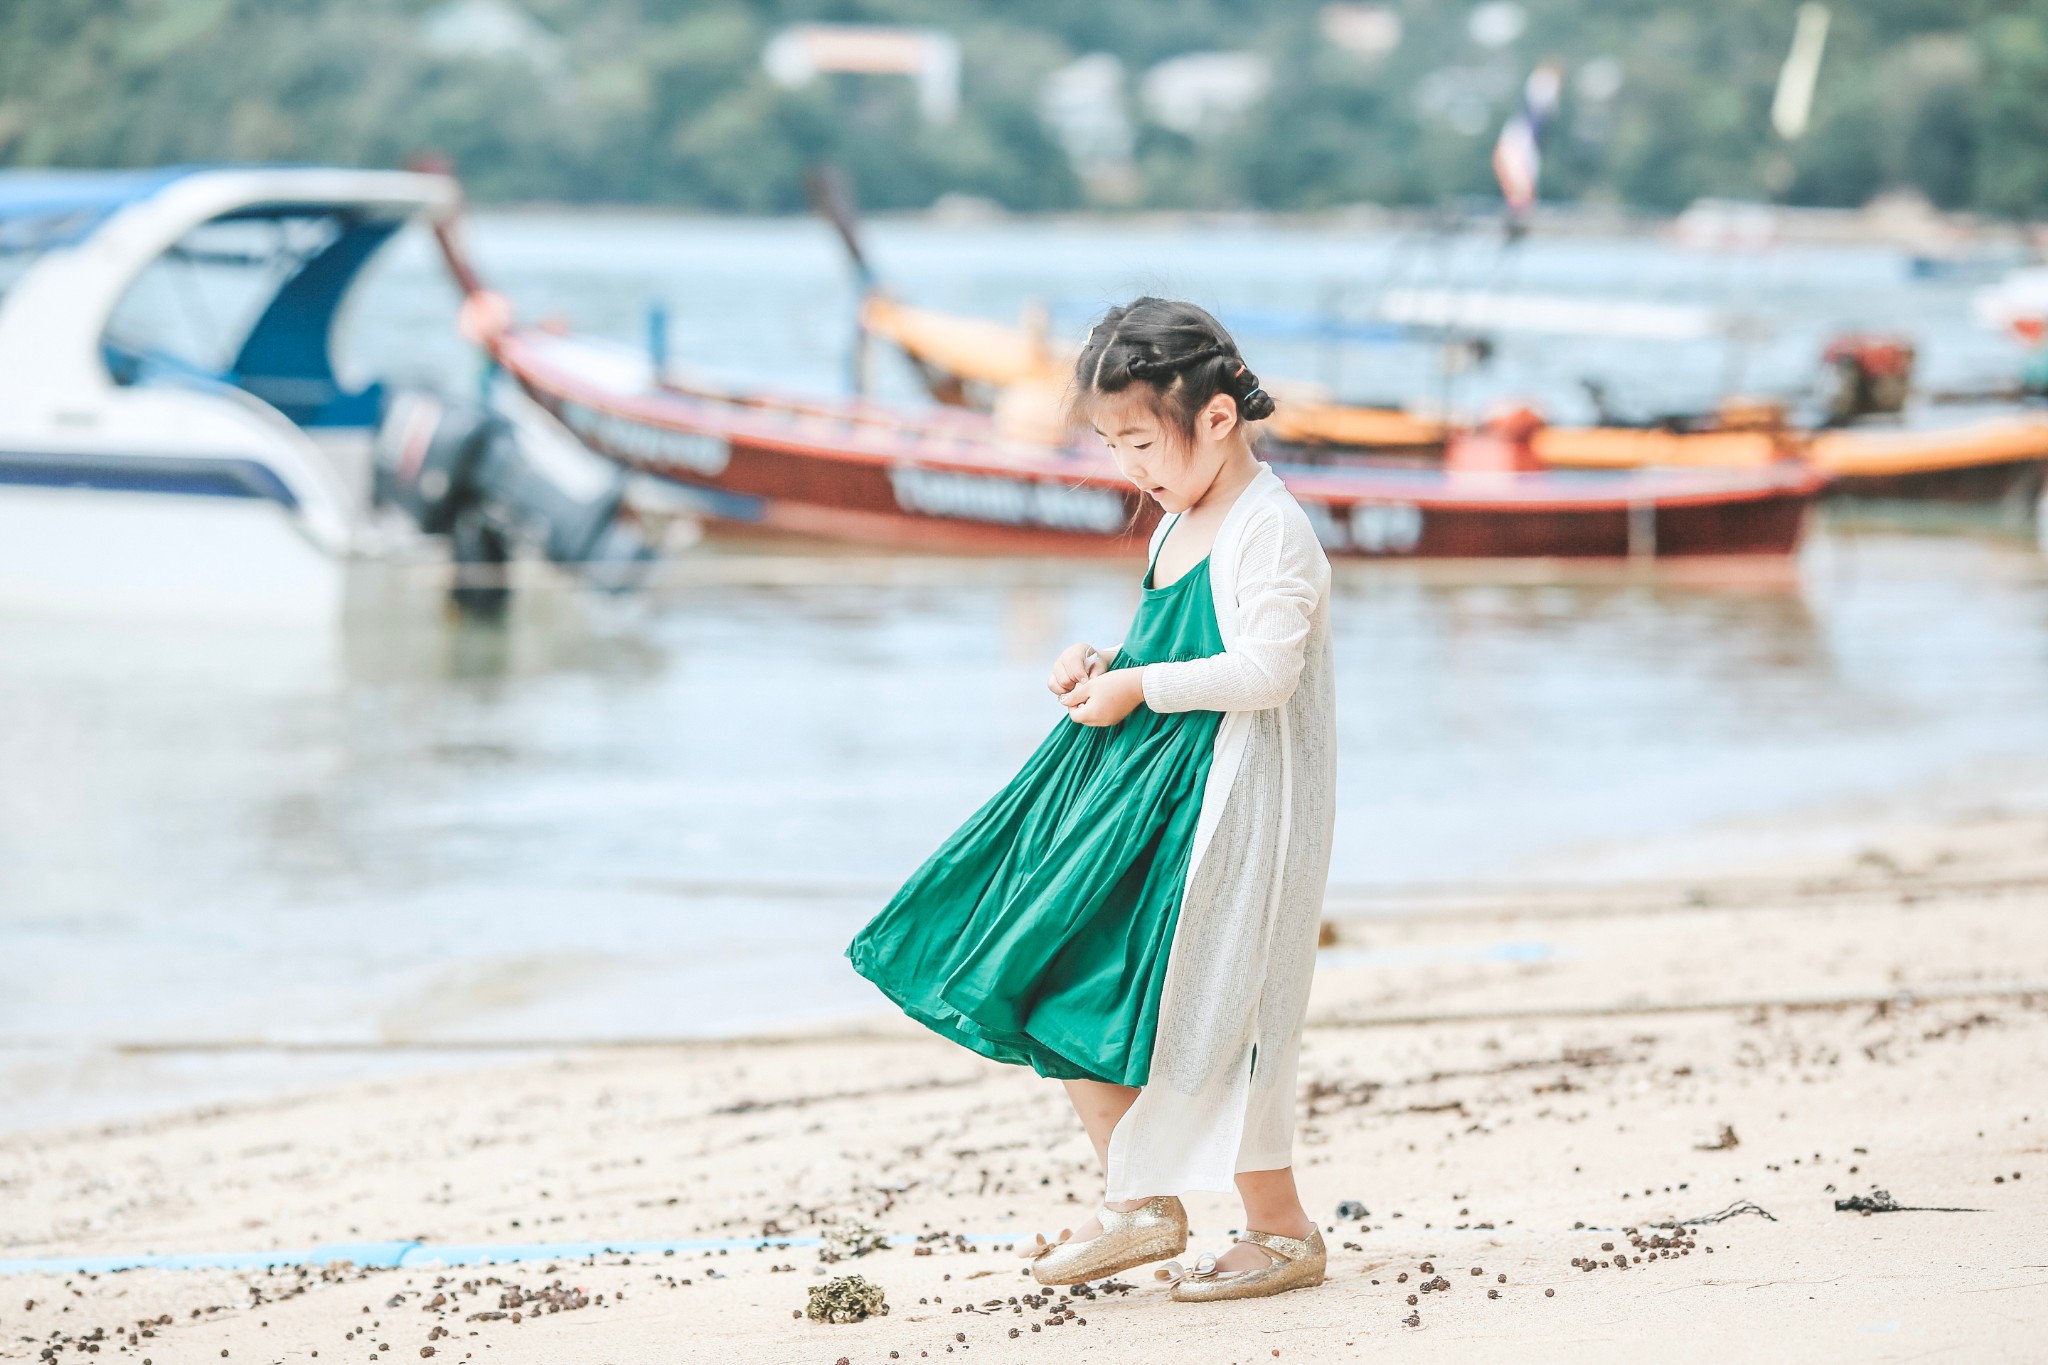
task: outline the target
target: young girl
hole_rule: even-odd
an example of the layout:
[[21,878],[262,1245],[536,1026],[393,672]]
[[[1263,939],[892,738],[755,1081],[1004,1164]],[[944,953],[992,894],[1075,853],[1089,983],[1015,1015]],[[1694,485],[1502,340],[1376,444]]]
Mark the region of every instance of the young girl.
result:
[[1105,1202],[1095,1217],[1061,1242],[1034,1248],[1033,1274],[1042,1284],[1076,1284],[1182,1253],[1188,1233],[1180,1192],[1236,1189],[1244,1203],[1244,1236],[1173,1284],[1179,1301],[1259,1297],[1322,1282],[1326,1248],[1297,1195],[1291,1168],[1296,1063],[1332,842],[1335,731],[1327,605],[1329,568],[1308,519],[1271,470],[1255,459],[1247,426],[1274,408],[1217,320],[1195,305],[1143,297],[1101,319],[1077,360],[1072,409],[1102,436],[1122,473],[1162,509],[1135,622],[1120,647],[1069,646],[1054,663],[1049,686],[1068,713],[1011,783],[950,838],[849,946],[853,964],[916,1020],[982,1054],[1062,1080],[1106,1174]]

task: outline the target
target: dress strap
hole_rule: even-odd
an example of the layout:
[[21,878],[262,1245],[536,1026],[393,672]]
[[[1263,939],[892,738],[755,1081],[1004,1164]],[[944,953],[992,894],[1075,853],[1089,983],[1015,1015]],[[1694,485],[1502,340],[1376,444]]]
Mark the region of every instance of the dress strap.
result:
[[1144,585],[1147,589],[1154,587],[1157,559],[1177,523],[1185,513],[1175,513],[1165,529],[1159,536],[1157,543],[1152,552],[1144,580]]

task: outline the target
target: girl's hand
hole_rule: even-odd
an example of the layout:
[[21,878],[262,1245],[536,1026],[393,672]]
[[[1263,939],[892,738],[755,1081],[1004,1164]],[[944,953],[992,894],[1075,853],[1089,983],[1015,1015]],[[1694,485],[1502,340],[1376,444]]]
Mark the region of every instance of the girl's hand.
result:
[[1061,696],[1062,703],[1068,707],[1069,718],[1078,723],[1093,727],[1107,727],[1121,722],[1144,703],[1141,668],[1128,668],[1084,678]]
[[1104,672],[1108,663],[1093,646],[1085,643],[1076,643],[1063,650],[1054,663],[1048,685],[1052,694],[1063,699],[1079,683]]

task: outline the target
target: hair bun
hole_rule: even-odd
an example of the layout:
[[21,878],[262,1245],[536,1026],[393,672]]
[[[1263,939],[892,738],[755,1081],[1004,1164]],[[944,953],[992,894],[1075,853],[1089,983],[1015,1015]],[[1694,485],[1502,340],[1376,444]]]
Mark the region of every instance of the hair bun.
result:
[[1273,415],[1276,406],[1272,397],[1262,388],[1256,375],[1240,365],[1239,373],[1236,377],[1240,390],[1237,396],[1240,419],[1249,422],[1263,421]]

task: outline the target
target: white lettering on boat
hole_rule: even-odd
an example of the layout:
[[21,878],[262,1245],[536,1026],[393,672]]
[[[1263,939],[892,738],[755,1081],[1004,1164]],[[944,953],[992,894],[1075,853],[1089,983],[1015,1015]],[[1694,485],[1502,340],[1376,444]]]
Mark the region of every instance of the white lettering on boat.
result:
[[1349,520],[1351,537],[1356,548],[1364,552],[1405,554],[1413,551],[1421,539],[1424,518],[1420,508],[1410,503],[1361,503],[1351,507]]
[[1303,502],[1303,507],[1320,541],[1329,549],[1379,555],[1410,553],[1419,545],[1425,519],[1419,506],[1403,502],[1359,502],[1346,510],[1315,502]]
[[897,464],[890,469],[890,480],[899,508],[920,514],[1018,525],[1035,525],[1113,535],[1125,529],[1130,518],[1123,497],[1106,489]]
[[675,464],[711,477],[723,472],[730,461],[730,445],[723,437],[707,433],[674,430],[644,423],[565,401],[559,411],[564,424],[588,443],[626,459]]

